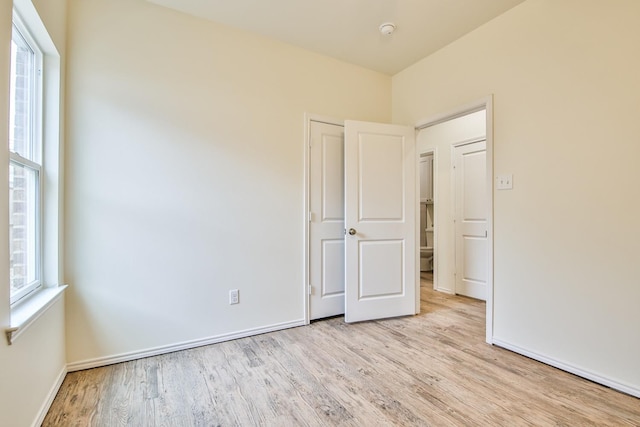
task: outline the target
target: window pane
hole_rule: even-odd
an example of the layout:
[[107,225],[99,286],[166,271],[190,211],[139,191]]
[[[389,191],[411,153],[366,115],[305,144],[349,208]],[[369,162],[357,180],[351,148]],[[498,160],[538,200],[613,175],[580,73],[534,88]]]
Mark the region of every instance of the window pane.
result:
[[9,179],[10,191],[9,207],[10,211],[10,273],[11,295],[12,299],[37,284],[37,234],[38,188],[38,172],[30,168],[11,162]]
[[37,77],[35,54],[15,26],[13,26],[11,49],[10,122],[9,148],[23,157],[34,161],[33,155],[33,132],[35,104],[34,94]]

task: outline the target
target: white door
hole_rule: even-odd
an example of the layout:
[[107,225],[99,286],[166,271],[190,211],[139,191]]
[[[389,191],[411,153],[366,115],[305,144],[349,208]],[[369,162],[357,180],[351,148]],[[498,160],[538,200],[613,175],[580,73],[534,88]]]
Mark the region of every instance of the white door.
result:
[[382,124],[347,121],[345,127],[345,223],[347,234],[345,240],[346,298],[345,321],[350,322],[414,314],[420,309],[416,307],[417,281],[416,213],[417,209],[415,129],[407,127]]
[[310,197],[309,256],[310,298],[309,302],[310,320],[337,315],[344,313],[344,146],[344,128],[341,126],[311,121],[310,128]]
[[486,300],[487,284],[487,262],[488,258],[487,235],[487,212],[486,141],[480,141],[464,145],[456,146],[454,150],[455,222],[455,257],[456,275],[455,292],[459,294],[479,299]]

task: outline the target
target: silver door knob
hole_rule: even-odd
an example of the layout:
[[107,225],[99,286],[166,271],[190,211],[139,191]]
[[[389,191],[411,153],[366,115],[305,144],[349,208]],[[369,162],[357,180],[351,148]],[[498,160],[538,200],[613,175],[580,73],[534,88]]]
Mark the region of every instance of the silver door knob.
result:
[[350,236],[351,234],[352,236],[356,234],[356,230],[354,228],[350,228],[348,232]]

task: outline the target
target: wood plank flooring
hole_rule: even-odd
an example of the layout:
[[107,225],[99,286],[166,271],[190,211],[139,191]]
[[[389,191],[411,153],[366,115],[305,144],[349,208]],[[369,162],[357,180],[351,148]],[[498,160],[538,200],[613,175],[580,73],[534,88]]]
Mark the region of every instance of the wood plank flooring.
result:
[[422,314],[415,316],[346,325],[341,317],[318,321],[307,326],[69,374],[66,378],[42,426],[419,426],[640,426],[640,399],[623,394],[505,350],[484,343],[484,303],[476,300],[434,292],[426,279],[422,282]]

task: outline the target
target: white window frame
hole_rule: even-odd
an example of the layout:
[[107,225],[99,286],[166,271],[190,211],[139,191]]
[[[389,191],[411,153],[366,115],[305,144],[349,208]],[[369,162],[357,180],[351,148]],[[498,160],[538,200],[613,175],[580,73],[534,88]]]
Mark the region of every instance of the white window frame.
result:
[[[15,304],[43,287],[43,256],[42,235],[43,213],[42,205],[43,191],[43,110],[44,106],[43,87],[43,69],[44,53],[15,9],[14,8],[12,18],[13,25],[33,52],[35,78],[32,82],[31,95],[30,127],[29,131],[31,159],[26,158],[15,152],[10,152],[10,163],[34,171],[36,176],[35,183],[35,243],[35,279],[17,292],[10,295],[10,305]],[[10,102],[14,101],[13,96]]]

